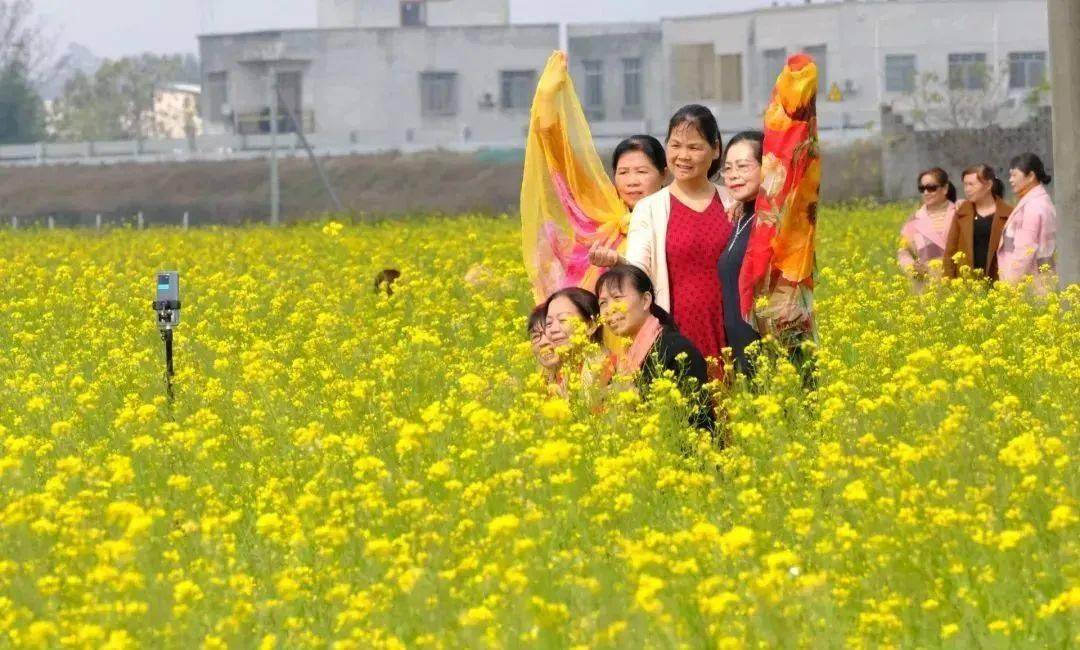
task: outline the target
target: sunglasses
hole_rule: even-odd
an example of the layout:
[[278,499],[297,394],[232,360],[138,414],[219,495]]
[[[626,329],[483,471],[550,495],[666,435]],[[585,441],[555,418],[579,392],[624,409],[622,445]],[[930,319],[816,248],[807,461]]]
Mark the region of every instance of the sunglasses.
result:
[[941,189],[941,185],[933,184],[927,185],[919,185],[918,189],[920,193],[935,192]]

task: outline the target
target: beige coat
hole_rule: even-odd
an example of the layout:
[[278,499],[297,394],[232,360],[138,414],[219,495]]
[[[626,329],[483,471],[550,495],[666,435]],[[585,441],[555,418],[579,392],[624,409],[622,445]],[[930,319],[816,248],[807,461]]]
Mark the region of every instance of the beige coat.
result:
[[[666,240],[671,208],[671,190],[667,187],[639,201],[632,214],[628,231],[626,251],[623,256],[626,261],[644,270],[651,278],[656,292],[655,301],[657,305],[670,312],[671,306],[671,296],[666,251]],[[725,212],[730,213],[735,201],[727,187],[715,185]]]

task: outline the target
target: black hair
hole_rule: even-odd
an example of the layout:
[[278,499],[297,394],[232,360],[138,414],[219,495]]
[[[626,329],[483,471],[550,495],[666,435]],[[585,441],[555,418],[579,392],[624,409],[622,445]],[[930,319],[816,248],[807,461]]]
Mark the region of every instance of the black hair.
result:
[[528,316],[526,327],[526,333],[531,337],[533,330],[539,326],[542,330],[545,325],[546,317],[546,303],[542,303],[534,308]]
[[[681,107],[670,119],[667,138],[669,142],[673,132],[678,128],[685,126],[689,126],[693,128],[717,150],[723,151],[723,145],[717,121],[711,110],[704,106],[697,104],[692,104]],[[722,167],[722,160],[718,157],[710,166],[708,173],[708,178],[713,179]]]
[[722,159],[726,161],[727,156],[734,145],[744,142],[751,143],[755,157],[758,163],[762,163],[763,159],[763,150],[764,132],[756,130],[748,130],[737,133],[730,139],[724,152]]
[[1029,152],[1018,155],[1013,158],[1010,163],[1010,169],[1016,169],[1025,174],[1034,173],[1038,181],[1046,186],[1052,182],[1052,177],[1047,173],[1043,162],[1037,155]]
[[634,265],[620,264],[610,268],[598,278],[596,285],[596,294],[598,295],[604,287],[621,289],[628,285],[640,293],[649,293],[653,298],[649,311],[663,326],[674,327],[674,321],[670,314],[656,303],[656,294],[653,283],[647,273]]
[[925,170],[919,173],[917,179],[920,184],[923,176],[929,175],[933,176],[938,183],[947,187],[947,200],[955,203],[957,199],[957,190],[950,180],[947,172],[943,169],[939,167],[929,169]]
[[587,290],[577,287],[569,287],[557,291],[551,295],[543,305],[545,317],[549,306],[556,298],[565,297],[575,305],[580,317],[586,321],[593,330],[589,338],[593,342],[599,344],[603,341],[601,328],[597,326],[599,322],[600,312],[599,302],[595,294]]
[[612,169],[613,173],[617,170],[621,158],[626,154],[632,152],[643,152],[651,162],[662,175],[667,169],[667,161],[663,145],[654,136],[638,134],[625,139],[618,144],[614,151],[612,159]]
[[982,181],[991,183],[991,195],[999,199],[1004,197],[1004,183],[996,175],[996,173],[992,167],[986,164],[978,164],[963,170],[961,178],[963,179],[973,174]]

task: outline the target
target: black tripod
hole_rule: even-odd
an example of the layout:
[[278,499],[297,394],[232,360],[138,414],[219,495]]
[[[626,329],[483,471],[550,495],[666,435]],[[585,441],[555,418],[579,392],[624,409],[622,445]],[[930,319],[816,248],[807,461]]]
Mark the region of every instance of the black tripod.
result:
[[157,313],[157,319],[160,335],[165,345],[165,359],[166,365],[164,375],[167,396],[170,404],[173,402],[174,396],[172,381],[174,375],[173,352],[173,328],[179,321],[180,301],[154,301],[153,307]]
[[172,404],[174,397],[172,379],[174,375],[173,358],[173,329],[170,327],[159,331],[165,346],[165,352],[166,368],[164,374],[164,378],[168,400]]

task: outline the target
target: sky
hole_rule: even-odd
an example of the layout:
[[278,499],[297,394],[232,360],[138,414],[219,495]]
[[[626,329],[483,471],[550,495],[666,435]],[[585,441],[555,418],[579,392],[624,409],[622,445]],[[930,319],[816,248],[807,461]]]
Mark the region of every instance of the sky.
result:
[[[62,50],[67,43],[75,42],[85,46],[99,56],[111,58],[148,51],[162,53],[197,52],[197,34],[267,29],[311,27],[315,25],[315,0],[34,0],[40,15]],[[511,20],[517,23],[555,22],[587,22],[652,20],[664,16],[733,11],[771,4],[770,0],[511,0]]]

